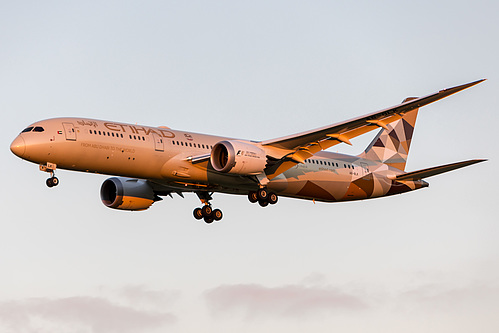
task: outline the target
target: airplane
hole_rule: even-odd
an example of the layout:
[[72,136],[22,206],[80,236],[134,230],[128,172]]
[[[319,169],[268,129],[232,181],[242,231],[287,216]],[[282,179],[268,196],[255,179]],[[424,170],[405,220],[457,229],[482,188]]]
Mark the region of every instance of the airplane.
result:
[[[409,97],[398,105],[346,121],[283,137],[262,141],[253,141],[174,130],[165,126],[153,127],[84,118],[54,118],[36,122],[28,126],[15,138],[10,147],[12,153],[25,160],[39,164],[39,169],[50,174],[46,182],[47,187],[58,186],[59,180],[55,175],[56,169],[62,169],[111,175],[101,186],[100,195],[103,204],[109,208],[134,211],[146,210],[163,196],[194,192],[203,204],[192,212],[194,217],[207,223],[222,220],[223,212],[211,206],[212,195],[216,192],[248,196],[249,201],[264,207],[277,203],[279,196],[326,202],[353,201],[393,195],[428,187],[429,183],[422,179],[481,162],[486,159],[475,159],[408,172],[405,169],[419,108],[480,83],[483,79],[466,84],[442,90],[424,97]],[[324,151],[341,143],[351,145],[351,139],[376,129],[380,130],[364,152],[356,156]]]

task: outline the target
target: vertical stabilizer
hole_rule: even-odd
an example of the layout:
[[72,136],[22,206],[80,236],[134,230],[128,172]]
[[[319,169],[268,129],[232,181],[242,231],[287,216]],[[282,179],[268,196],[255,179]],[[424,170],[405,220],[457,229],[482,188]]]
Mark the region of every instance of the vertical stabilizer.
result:
[[[417,117],[418,109],[416,109],[401,115],[400,119],[386,125],[378,134],[366,149],[359,157],[384,163],[391,166],[404,171],[406,164]],[[407,98],[402,102],[407,102],[416,98],[410,97],[412,98]]]

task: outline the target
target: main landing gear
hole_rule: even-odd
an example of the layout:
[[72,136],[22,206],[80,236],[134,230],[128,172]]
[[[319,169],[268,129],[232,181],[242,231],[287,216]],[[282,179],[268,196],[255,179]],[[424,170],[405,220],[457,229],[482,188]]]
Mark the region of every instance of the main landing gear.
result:
[[203,207],[194,209],[193,213],[194,217],[198,220],[204,219],[205,222],[209,224],[215,221],[220,221],[223,217],[223,212],[219,209],[213,209],[209,201],[213,199],[208,192],[196,192],[199,198],[204,205]]
[[51,163],[47,163],[47,165],[40,165],[40,170],[46,172],[50,173],[51,177],[46,180],[46,185],[50,188],[59,185],[59,179],[56,177],[55,176],[56,164]]
[[278,200],[278,196],[274,193],[273,192],[269,192],[265,187],[261,188],[257,191],[250,191],[248,194],[248,198],[251,203],[255,203],[258,202],[261,207],[265,207],[269,205],[270,204],[276,204]]

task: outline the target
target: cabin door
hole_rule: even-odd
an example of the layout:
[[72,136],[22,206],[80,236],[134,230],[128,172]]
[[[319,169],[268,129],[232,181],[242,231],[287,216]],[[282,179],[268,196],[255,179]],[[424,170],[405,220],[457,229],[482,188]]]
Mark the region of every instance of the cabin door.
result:
[[163,138],[158,135],[159,134],[153,133],[152,133],[154,141],[154,146],[156,151],[164,151],[164,145]]
[[66,140],[72,141],[76,141],[76,131],[75,131],[73,123],[63,123],[64,130],[65,134]]

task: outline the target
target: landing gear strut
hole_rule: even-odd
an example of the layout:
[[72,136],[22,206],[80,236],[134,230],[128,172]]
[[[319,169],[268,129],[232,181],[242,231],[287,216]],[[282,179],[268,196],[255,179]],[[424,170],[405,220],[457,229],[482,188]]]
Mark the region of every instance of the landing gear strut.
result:
[[248,198],[251,203],[255,203],[258,202],[260,206],[265,207],[269,205],[270,204],[276,204],[278,200],[278,196],[274,193],[272,192],[268,192],[268,191],[264,186],[257,191],[250,191],[248,194]]
[[51,163],[47,163],[47,165],[40,165],[40,170],[46,172],[50,173],[51,177],[46,180],[46,185],[50,188],[58,185],[59,183],[59,179],[56,177],[55,176],[56,164]]
[[194,217],[198,220],[204,219],[204,221],[209,224],[215,221],[220,221],[223,217],[223,212],[219,209],[213,209],[210,202],[212,199],[211,195],[207,192],[196,192],[199,198],[204,205],[203,207],[194,209],[193,213]]

